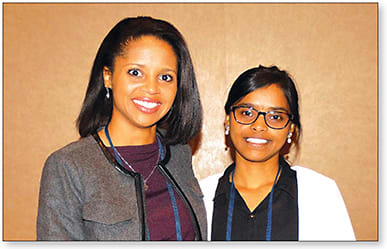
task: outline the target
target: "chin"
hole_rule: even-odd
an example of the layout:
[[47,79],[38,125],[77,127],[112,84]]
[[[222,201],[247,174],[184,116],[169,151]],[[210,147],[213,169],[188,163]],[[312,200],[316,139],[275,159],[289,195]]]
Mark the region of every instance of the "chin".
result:
[[262,154],[258,152],[258,153],[251,152],[247,154],[240,154],[241,157],[245,160],[252,163],[264,163],[268,161],[277,155],[275,154],[268,155],[266,154]]

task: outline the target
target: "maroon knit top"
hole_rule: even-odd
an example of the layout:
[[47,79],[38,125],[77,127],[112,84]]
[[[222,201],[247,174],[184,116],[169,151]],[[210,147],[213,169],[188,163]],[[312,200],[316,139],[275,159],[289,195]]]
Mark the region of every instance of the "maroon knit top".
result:
[[[141,174],[144,180],[150,176],[146,183],[149,187],[145,191],[145,202],[147,219],[150,235],[150,239],[155,241],[166,240],[177,240],[176,235],[176,228],[173,210],[166,182],[166,180],[158,170],[156,169],[151,173],[154,168],[159,160],[159,153],[158,142],[156,141],[155,143],[147,145],[135,146],[119,146],[115,147],[120,154],[132,167],[136,172]],[[175,192],[175,197],[177,204],[181,223],[182,239],[185,240],[194,240],[195,234],[192,222],[186,206],[180,196]],[[132,171],[124,161],[123,165],[127,170]],[[108,147],[109,151],[114,155],[112,148]]]

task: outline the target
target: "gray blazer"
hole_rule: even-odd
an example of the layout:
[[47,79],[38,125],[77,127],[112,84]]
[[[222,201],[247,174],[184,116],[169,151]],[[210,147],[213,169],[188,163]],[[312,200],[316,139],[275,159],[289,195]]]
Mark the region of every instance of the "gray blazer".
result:
[[[74,142],[55,152],[48,157],[43,169],[41,181],[37,221],[37,240],[146,240],[146,217],[142,176],[138,174],[127,171],[116,162],[114,157],[109,153],[97,135],[95,134]],[[206,214],[201,190],[192,170],[192,157],[190,147],[186,145],[176,145],[168,147],[164,161],[160,162],[158,168],[165,177],[170,181],[177,192],[182,196],[191,215],[196,234],[196,240],[207,240],[207,229]]]

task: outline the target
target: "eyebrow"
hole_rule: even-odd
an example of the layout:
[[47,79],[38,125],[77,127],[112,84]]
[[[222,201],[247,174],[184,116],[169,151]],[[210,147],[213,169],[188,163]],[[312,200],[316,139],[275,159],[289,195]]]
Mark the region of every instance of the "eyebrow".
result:
[[[136,66],[142,68],[146,67],[147,66],[143,64],[133,63],[126,63],[128,64],[124,64],[124,66]],[[175,70],[168,67],[160,69],[165,72],[172,72],[176,74],[178,73]]]
[[[290,111],[283,107],[281,107],[263,106],[264,109],[265,108],[270,109],[272,111],[283,111],[287,113]],[[252,107],[258,110],[259,109],[263,109],[261,108],[262,106],[258,106],[254,104],[250,103],[240,103],[242,104],[238,104],[237,106]]]

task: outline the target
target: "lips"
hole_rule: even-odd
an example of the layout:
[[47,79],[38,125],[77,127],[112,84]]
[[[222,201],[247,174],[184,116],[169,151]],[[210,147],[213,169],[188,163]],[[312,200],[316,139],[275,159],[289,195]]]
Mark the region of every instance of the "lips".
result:
[[132,101],[138,110],[139,110],[145,113],[150,114],[156,112],[159,108],[161,104],[159,101],[154,100],[150,98],[133,98]]
[[264,145],[268,143],[269,141],[269,140],[261,138],[249,137],[244,139],[247,141],[245,142],[247,142],[254,145]]

